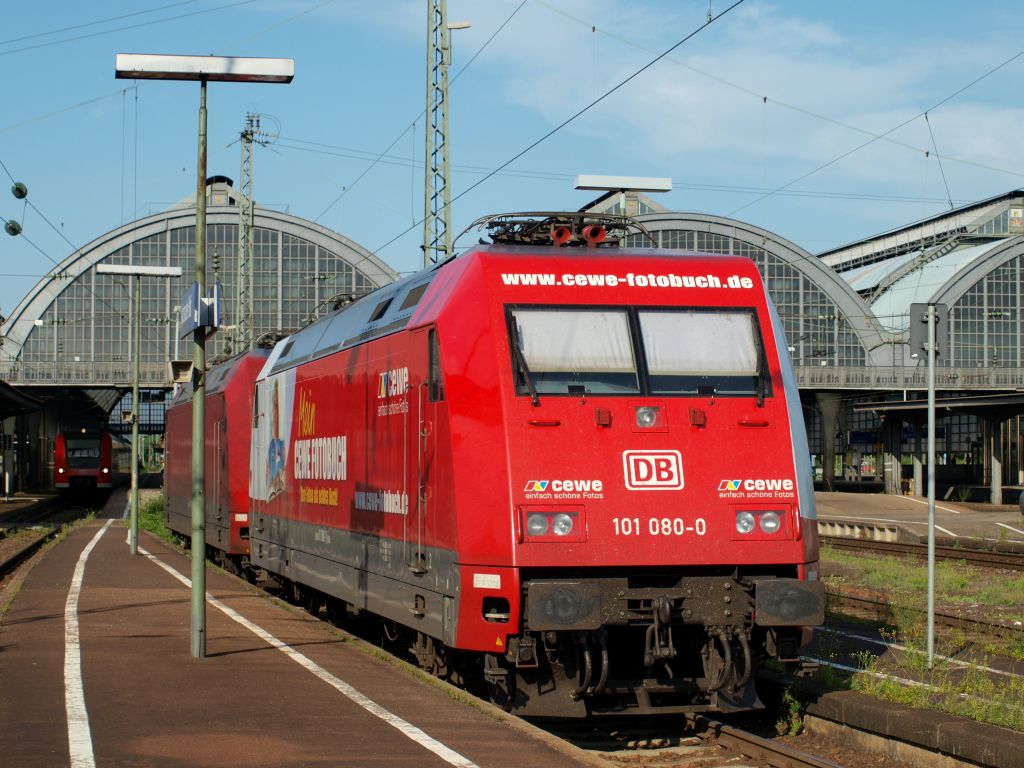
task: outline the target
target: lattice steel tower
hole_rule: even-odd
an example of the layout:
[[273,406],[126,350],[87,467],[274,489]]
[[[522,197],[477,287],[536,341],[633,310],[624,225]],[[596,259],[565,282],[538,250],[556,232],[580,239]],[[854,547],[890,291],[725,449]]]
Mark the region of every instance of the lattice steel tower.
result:
[[254,217],[253,184],[253,143],[255,138],[260,135],[260,114],[248,113],[246,117],[246,125],[241,134],[241,180],[239,206],[238,247],[235,299],[236,315],[233,352],[239,352],[251,348],[253,341],[252,262]]
[[428,0],[427,79],[426,83],[424,228],[423,233],[423,262],[425,267],[449,257],[452,251],[450,202],[448,132],[448,68],[450,61],[450,31],[447,23],[446,0]]

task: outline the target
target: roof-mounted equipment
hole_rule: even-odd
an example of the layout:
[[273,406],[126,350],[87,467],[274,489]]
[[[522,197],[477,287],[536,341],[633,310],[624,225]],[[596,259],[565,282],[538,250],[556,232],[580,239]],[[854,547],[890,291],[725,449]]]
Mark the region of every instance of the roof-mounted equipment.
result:
[[[632,233],[643,234],[654,243],[654,239],[645,227],[630,216],[584,212],[526,212],[489,215],[476,220],[463,233],[476,229],[485,229],[492,244],[537,245],[591,247],[618,247],[625,235]],[[481,244],[488,244],[481,238]]]

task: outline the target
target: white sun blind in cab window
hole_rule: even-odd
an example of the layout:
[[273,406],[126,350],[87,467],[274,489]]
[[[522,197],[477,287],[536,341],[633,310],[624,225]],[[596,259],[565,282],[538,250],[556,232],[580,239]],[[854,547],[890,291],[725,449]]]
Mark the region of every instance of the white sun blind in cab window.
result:
[[514,310],[514,317],[522,350],[530,370],[534,372],[565,371],[631,372],[635,369],[626,313],[621,311],[581,311],[535,310]]
[[753,376],[758,372],[758,351],[753,314],[746,312],[659,311],[638,313],[649,371],[653,375],[720,375]]

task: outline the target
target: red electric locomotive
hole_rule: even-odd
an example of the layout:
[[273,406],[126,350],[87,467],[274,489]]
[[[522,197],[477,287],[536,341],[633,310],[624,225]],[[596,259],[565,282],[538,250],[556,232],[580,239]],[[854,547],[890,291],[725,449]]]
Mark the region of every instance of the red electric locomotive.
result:
[[91,427],[60,431],[56,436],[54,447],[54,485],[58,492],[65,493],[75,489],[91,489],[108,490],[125,481],[130,471],[130,446],[122,439],[105,430]]
[[[211,558],[230,571],[241,574],[249,552],[249,468],[254,379],[269,355],[269,349],[256,348],[212,368],[207,373],[205,403],[205,538]],[[191,475],[192,389],[190,384],[182,388],[174,397],[166,415],[164,506],[166,527],[185,541],[192,537],[191,511],[192,482]]]
[[525,715],[580,716],[594,713],[738,709],[758,706],[751,673],[764,658],[796,659],[803,628],[823,621],[814,498],[800,403],[781,325],[753,261],[739,257],[616,247],[570,247],[577,241],[596,246],[607,232],[573,216],[531,214],[487,220],[493,241],[386,287],[308,326],[278,344],[257,377],[255,419],[239,411],[240,430],[253,423],[249,557],[256,573],[303,598],[311,609],[370,611],[406,637],[421,665],[440,675],[485,684],[493,700]]

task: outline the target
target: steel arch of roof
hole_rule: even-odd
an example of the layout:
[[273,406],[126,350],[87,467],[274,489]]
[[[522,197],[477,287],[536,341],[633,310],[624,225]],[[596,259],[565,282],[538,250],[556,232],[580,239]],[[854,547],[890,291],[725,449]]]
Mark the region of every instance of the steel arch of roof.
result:
[[1019,257],[1024,256],[1024,235],[1006,240],[998,247],[991,250],[967,268],[955,274],[933,293],[927,301],[934,303],[944,303],[952,306],[966,293],[993,271]]
[[[5,358],[12,360],[20,356],[21,350],[36,322],[56,300],[80,277],[97,264],[131,243],[167,231],[195,225],[195,209],[191,207],[170,209],[127,224],[103,234],[67,257],[36,284],[21,301],[7,320],[4,341]],[[378,287],[396,280],[399,274],[365,248],[344,236],[314,222],[288,214],[256,206],[254,212],[255,226],[284,232],[307,240],[345,259]],[[210,206],[207,210],[207,225],[238,224],[238,206]],[[57,275],[64,275],[72,279],[58,279]]]
[[857,336],[864,348],[866,356],[870,359],[872,351],[892,343],[892,337],[882,329],[871,310],[855,290],[834,271],[814,255],[793,243],[769,231],[742,221],[705,214],[665,212],[634,217],[652,232],[679,229],[697,231],[732,237],[764,250],[781,259],[807,277],[833,301]]

